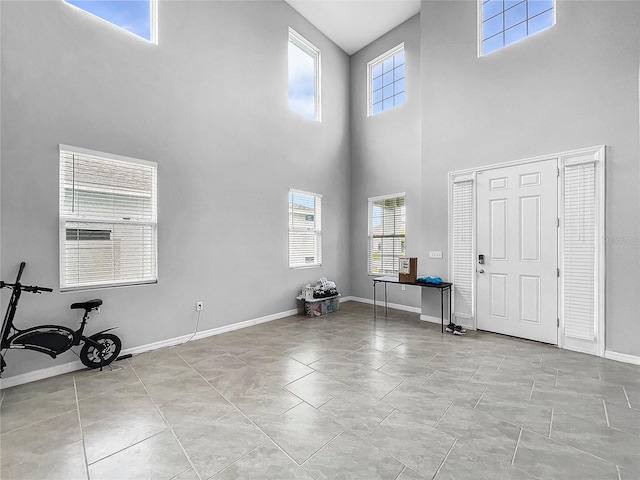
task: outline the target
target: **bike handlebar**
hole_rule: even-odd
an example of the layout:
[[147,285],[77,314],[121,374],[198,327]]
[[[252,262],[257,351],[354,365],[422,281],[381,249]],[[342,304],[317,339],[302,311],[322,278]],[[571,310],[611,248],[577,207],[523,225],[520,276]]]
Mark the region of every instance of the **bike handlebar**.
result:
[[13,284],[4,282],[5,281],[0,281],[0,288],[14,288],[18,287],[20,290],[31,293],[53,292],[53,289],[47,287],[33,286],[22,285],[18,283]]

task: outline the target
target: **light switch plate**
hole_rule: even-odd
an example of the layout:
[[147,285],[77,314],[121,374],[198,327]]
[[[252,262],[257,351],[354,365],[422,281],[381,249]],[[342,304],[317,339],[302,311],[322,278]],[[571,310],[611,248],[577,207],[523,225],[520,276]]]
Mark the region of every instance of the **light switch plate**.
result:
[[429,251],[429,258],[434,259],[442,259],[443,257],[443,252],[441,251]]

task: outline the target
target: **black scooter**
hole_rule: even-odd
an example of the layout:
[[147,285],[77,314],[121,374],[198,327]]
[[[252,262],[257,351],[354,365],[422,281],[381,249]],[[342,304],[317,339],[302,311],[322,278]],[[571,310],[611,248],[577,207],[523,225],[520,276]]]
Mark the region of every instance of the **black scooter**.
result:
[[47,354],[54,358],[75,346],[83,345],[79,355],[80,359],[85,366],[94,369],[109,365],[118,358],[121,348],[121,340],[115,335],[107,332],[114,328],[104,330],[88,337],[83,334],[90,312],[94,310],[99,310],[102,300],[96,299],[71,305],[70,309],[84,309],[84,313],[79,329],[75,331],[65,326],[55,325],[44,325],[32,327],[22,330],[15,327],[13,323],[19,300],[22,292],[36,293],[49,292],[54,290],[44,287],[22,285],[20,280],[26,264],[21,262],[15,283],[7,283],[0,280],[0,288],[12,288],[12,293],[2,326],[0,349],[0,376],[6,367],[4,356],[6,349],[28,349]]

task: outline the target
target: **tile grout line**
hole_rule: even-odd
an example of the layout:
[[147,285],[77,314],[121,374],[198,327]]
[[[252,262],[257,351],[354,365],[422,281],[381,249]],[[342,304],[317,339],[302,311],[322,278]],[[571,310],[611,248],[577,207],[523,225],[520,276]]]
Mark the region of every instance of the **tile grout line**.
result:
[[519,434],[514,451],[510,464],[512,467],[514,464],[517,452],[518,447],[520,442],[523,429],[521,426]]
[[627,402],[629,408],[633,408],[629,399],[629,397],[625,387],[622,384],[622,388],[626,398]]
[[444,417],[453,405],[455,403],[452,401],[451,400],[450,404],[440,417],[436,423],[435,422],[434,428],[437,428],[439,424]]
[[532,397],[534,390],[536,381],[535,379],[532,383],[532,385],[529,394],[529,401],[533,400],[532,399]]
[[449,457],[458,440],[457,438],[454,438],[454,441],[452,445],[449,449],[447,453],[434,474],[432,478],[432,479],[436,478],[442,468]]
[[79,425],[81,438],[83,454],[85,470],[87,479],[90,480],[89,466],[88,459],[86,451],[86,446],[84,436],[84,430],[82,426],[82,422],[80,412],[76,381],[75,376],[72,376],[74,388],[74,397],[75,395],[77,413]]
[[548,438],[551,439],[551,435],[553,422],[554,413],[554,409],[552,406],[551,412],[549,428]]
[[[167,420],[156,401],[154,399],[149,392],[146,385],[140,377],[133,364],[130,363],[130,367],[133,371],[143,387],[149,398],[153,403],[157,411],[161,417],[163,421],[180,447],[187,460],[188,461],[199,480],[203,480],[196,468],[181,442],[180,441],[171,425]],[[135,445],[139,443],[162,433],[163,432],[159,432],[137,443],[133,445]],[[178,354],[175,354],[184,361],[193,369],[191,365]],[[132,445],[126,448],[130,448]]]
[[489,387],[485,386],[483,391],[482,393],[476,402],[473,408],[475,410],[478,405],[482,399]]
[[611,428],[611,426],[609,420],[606,404],[605,400],[603,399],[602,401],[604,413],[605,415],[605,419],[608,427]]
[[[215,388],[212,384],[189,363],[187,362],[193,371],[198,375],[216,392],[223,398],[256,428],[284,454],[294,463],[300,466],[300,464],[287,452],[269,435],[255,422],[250,418],[241,410],[237,406],[236,404],[229,399],[222,393]],[[293,406],[282,413],[278,417],[286,413],[301,404],[307,402],[301,401],[301,402]],[[182,443],[178,441],[182,447]],[[265,441],[260,446],[264,445]],[[310,406],[314,409],[316,407]],[[194,471],[196,471],[194,466]],[[191,462],[190,457],[189,460]]]

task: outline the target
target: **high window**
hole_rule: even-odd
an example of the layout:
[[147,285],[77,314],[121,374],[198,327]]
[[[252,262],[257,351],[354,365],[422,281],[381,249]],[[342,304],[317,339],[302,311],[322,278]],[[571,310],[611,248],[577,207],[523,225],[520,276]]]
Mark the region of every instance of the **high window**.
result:
[[291,110],[319,122],[321,118],[320,101],[320,71],[321,59],[319,50],[290,27],[289,32],[288,55],[288,103]]
[[405,193],[393,195],[370,198],[368,202],[369,216],[369,248],[368,273],[372,275],[379,274],[396,274],[399,270],[399,258],[405,255],[405,238],[406,222]]
[[368,116],[377,114],[385,110],[404,104],[405,100],[405,72],[404,43],[403,43],[368,63],[367,69],[368,75]]
[[321,206],[322,195],[294,190],[289,190],[289,268],[318,266],[322,264]]
[[65,0],[66,2],[79,8],[91,14],[147,40],[157,44],[157,0]]
[[554,25],[555,21],[555,15],[554,0],[479,0],[479,6],[481,10],[480,41],[480,55],[485,55],[494,51]]
[[157,167],[156,163],[60,145],[60,290],[148,283],[155,283],[157,279]]

